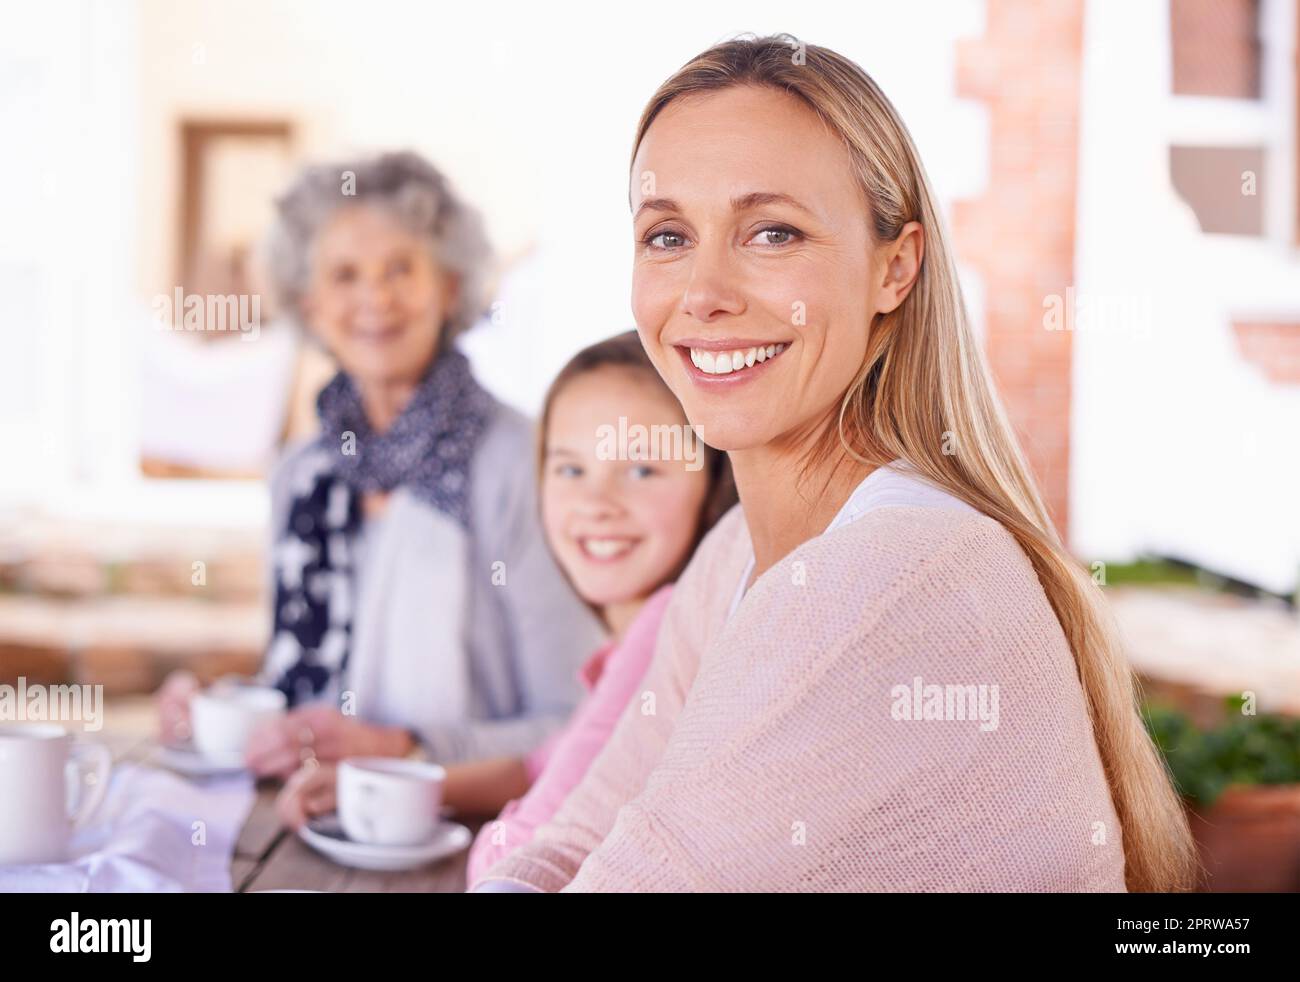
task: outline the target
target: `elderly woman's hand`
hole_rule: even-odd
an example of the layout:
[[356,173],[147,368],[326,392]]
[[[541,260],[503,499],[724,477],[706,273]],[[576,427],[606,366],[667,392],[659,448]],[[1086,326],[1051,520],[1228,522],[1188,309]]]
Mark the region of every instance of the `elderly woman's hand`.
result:
[[310,764],[302,767],[290,777],[277,797],[275,805],[277,815],[283,824],[296,831],[312,817],[335,811],[337,799],[337,764]]
[[306,706],[292,711],[280,718],[262,726],[251,735],[245,754],[246,765],[258,776],[287,777],[308,761],[333,762],[352,756],[403,756],[412,749],[414,742],[409,732],[401,729],[364,723],[329,706]]

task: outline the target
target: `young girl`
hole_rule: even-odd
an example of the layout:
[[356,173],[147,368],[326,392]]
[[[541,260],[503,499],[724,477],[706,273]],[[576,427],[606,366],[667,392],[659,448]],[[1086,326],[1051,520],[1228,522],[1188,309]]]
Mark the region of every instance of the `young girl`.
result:
[[[589,693],[565,728],[529,755],[448,766],[443,802],[462,814],[494,814],[506,804],[500,818],[484,827],[470,855],[469,881],[531,838],[533,830],[548,821],[602,747],[636,689],[653,652],[660,619],[675,581],[702,537],[737,500],[726,455],[705,446],[687,426],[683,412],[645,354],[635,331],[628,331],[578,352],[552,383],[543,406],[539,455],[542,521],[550,547],[572,586],[609,628],[610,640],[591,655],[578,676]],[[292,827],[335,807],[336,768],[327,765],[303,769],[291,778],[277,802],[281,818]]]

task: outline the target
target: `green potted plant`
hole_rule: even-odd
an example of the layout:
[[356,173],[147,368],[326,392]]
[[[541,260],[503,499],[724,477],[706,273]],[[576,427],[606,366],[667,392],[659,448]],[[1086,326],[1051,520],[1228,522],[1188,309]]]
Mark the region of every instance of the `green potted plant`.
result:
[[1270,714],[1248,715],[1242,713],[1243,699],[1228,698],[1223,722],[1211,728],[1199,728],[1182,711],[1164,706],[1148,706],[1145,717],[1150,734],[1168,763],[1176,785],[1188,805],[1190,822],[1206,872],[1205,888],[1212,891],[1300,891],[1300,719]]

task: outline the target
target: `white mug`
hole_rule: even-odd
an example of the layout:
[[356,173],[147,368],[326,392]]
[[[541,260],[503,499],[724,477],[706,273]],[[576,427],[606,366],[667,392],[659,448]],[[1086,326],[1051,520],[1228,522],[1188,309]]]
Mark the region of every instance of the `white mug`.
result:
[[223,681],[191,696],[191,725],[194,743],[199,752],[210,757],[242,756],[252,733],[261,725],[284,714],[287,704],[285,694],[277,689],[251,684]]
[[75,742],[67,728],[54,724],[4,723],[0,725],[0,866],[61,862],[67,858],[67,848],[74,830],[84,824],[101,802],[106,791],[113,761],[107,748],[100,744]]
[[378,845],[418,845],[430,841],[441,822],[440,810],[446,773],[441,766],[431,763],[393,758],[345,758],[339,765],[337,779],[338,814],[344,832],[352,841]]

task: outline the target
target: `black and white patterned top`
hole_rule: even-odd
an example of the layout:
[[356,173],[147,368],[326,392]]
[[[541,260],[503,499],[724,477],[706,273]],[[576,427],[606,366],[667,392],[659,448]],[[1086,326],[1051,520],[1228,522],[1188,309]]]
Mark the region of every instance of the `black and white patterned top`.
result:
[[353,553],[361,523],[360,496],[404,487],[467,529],[470,523],[470,461],[496,404],[472,376],[465,354],[450,347],[434,359],[407,406],[386,432],[376,433],[365,415],[359,392],[351,379],[341,371],[321,392],[316,403],[321,424],[322,463],[290,503],[287,521],[275,546],[274,622],[272,648],[278,671],[274,683],[294,706],[322,693],[346,666],[351,645],[355,566]]

